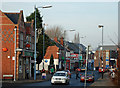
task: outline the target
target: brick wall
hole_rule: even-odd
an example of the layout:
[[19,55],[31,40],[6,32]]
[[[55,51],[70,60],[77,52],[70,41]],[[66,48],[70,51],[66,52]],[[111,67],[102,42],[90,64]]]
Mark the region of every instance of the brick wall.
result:
[[[5,74],[13,74],[14,72],[14,68],[13,70],[14,66],[14,60],[13,62],[12,58],[14,55],[14,31],[15,25],[6,17],[8,16],[5,16],[2,12],[2,17],[1,15],[0,19],[2,19],[2,25],[1,23],[2,27],[1,31],[2,33],[2,43],[1,41],[2,45],[2,48],[7,48],[8,50],[7,52],[3,52],[2,50],[2,75]],[[10,58],[7,57],[10,56]],[[1,14],[1,10],[0,12]]]
[[[102,55],[102,51],[96,51],[95,53],[96,59],[94,61],[94,67],[99,67],[99,63],[100,63],[100,67],[102,67],[102,63],[100,62],[102,62],[100,58]],[[103,66],[106,67],[106,52],[109,52],[109,50],[104,50],[103,53]]]

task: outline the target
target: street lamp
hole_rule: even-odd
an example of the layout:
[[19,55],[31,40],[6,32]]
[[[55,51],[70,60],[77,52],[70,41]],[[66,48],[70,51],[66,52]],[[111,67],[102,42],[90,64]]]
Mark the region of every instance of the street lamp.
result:
[[[85,38],[86,36],[83,37],[82,35],[80,38],[79,36],[79,41],[81,44],[81,38]],[[80,44],[79,47],[79,57],[81,57],[80,50]],[[81,61],[81,67],[82,65],[82,59]]]
[[64,71],[66,68],[66,63],[65,62],[66,58],[66,54],[65,43],[65,35],[66,31],[76,31],[72,29],[68,30],[64,30]]
[[101,57],[102,63],[102,80],[103,78],[103,27],[105,26],[101,25],[98,25],[99,28],[102,28],[102,50],[101,48],[102,52],[102,59]]
[[86,62],[85,73],[85,79],[84,88],[86,88],[86,84],[87,72],[87,62],[89,53],[89,49],[90,45],[87,46],[86,58]]
[[36,9],[39,8],[49,8],[53,6],[48,6],[36,7],[36,4],[34,10],[35,8],[35,44],[34,57],[34,80],[36,80]]
[[[45,27],[49,25],[44,23],[43,36],[43,70],[44,68],[44,57],[45,49],[44,51],[45,45],[45,35],[44,30],[47,28]],[[49,5],[49,7],[50,7],[50,6]]]

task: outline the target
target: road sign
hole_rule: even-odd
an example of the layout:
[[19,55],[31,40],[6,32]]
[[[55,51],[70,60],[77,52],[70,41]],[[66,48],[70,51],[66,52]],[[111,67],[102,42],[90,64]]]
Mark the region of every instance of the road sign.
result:
[[82,56],[79,56],[79,60],[82,60]]

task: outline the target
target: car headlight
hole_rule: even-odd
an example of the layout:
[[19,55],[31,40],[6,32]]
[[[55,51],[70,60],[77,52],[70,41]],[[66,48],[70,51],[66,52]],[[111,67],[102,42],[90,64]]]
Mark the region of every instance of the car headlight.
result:
[[66,78],[61,78],[62,80],[66,80]]
[[52,80],[55,80],[55,78],[52,78]]

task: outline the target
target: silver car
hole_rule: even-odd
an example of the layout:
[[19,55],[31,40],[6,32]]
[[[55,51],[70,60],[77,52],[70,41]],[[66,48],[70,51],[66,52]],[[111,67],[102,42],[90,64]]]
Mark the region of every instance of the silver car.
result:
[[58,72],[54,73],[53,77],[51,79],[51,84],[61,83],[68,84],[69,84],[70,80],[69,76],[68,76],[67,72],[63,71],[56,71]]

